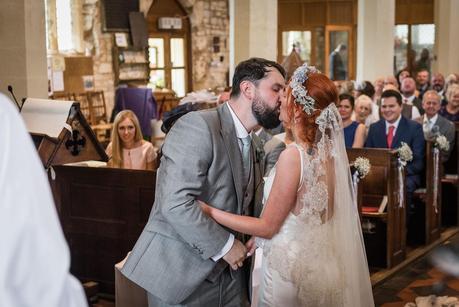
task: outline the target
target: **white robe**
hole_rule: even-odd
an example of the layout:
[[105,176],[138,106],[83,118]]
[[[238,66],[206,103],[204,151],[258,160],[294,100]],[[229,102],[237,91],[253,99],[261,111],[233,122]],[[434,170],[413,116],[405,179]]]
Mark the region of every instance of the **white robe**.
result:
[[88,306],[81,284],[69,273],[70,259],[69,250],[62,232],[45,171],[23,122],[14,105],[7,97],[0,93],[0,306],[44,306],[48,307],[73,306]]

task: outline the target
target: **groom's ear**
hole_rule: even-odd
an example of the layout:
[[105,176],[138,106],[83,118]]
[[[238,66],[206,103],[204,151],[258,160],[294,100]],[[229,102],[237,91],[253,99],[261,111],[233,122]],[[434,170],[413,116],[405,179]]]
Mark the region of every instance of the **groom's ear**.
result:
[[252,82],[248,80],[245,80],[240,83],[240,90],[241,94],[249,100],[253,100],[252,99],[254,96],[255,91],[255,87],[253,83]]

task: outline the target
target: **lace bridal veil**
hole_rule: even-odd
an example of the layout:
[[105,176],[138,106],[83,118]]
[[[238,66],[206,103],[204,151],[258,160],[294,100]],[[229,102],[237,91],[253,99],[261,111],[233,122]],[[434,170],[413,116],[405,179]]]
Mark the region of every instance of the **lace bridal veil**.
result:
[[344,142],[344,134],[340,114],[333,103],[322,111],[316,122],[319,127],[317,134],[318,157],[323,161],[324,172],[326,176],[328,200],[327,215],[328,219],[325,223],[330,227],[328,234],[331,241],[333,251],[341,278],[337,281],[342,285],[336,285],[342,289],[343,306],[374,306],[372,291],[359,215],[354,196],[348,160]]
[[[295,286],[301,306],[338,306],[369,307],[374,306],[372,291],[358,211],[356,207],[344,139],[343,127],[340,115],[335,104],[332,102],[322,110],[315,120],[318,128],[313,146],[306,148],[298,145],[302,159],[302,180],[298,191],[295,211],[300,214],[288,218],[284,224],[284,232],[279,234],[278,238],[265,245],[266,249],[264,254],[268,259],[271,268],[279,273],[281,277]],[[305,64],[296,70],[290,84],[295,101],[309,115],[318,110],[314,99],[308,93],[304,85],[310,74],[319,72]]]

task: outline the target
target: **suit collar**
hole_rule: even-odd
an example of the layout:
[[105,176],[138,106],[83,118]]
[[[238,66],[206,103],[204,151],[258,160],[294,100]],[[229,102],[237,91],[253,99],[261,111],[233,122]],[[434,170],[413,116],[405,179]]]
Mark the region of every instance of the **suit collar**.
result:
[[230,113],[234,124],[237,137],[238,138],[246,138],[249,134],[244,126],[234,111],[231,107],[229,103],[225,103]]
[[404,132],[407,131],[408,127],[408,121],[405,117],[401,116],[399,120],[398,126],[395,133],[392,144],[391,148],[396,148],[400,142],[399,141]]
[[238,210],[242,207],[243,193],[243,188],[242,183],[243,177],[243,173],[242,156],[240,151],[234,123],[228,106],[225,104],[218,107],[217,108],[221,124],[221,133],[226,150],[228,154],[231,169],[238,202]]

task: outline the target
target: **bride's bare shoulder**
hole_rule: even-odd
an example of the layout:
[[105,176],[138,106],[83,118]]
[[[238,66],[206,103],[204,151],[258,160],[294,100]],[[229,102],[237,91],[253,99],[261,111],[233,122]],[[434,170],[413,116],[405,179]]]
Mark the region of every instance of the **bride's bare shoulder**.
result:
[[284,165],[289,166],[298,165],[301,161],[301,159],[299,149],[294,146],[287,146],[285,150],[284,149],[279,157],[278,164],[279,165]]

